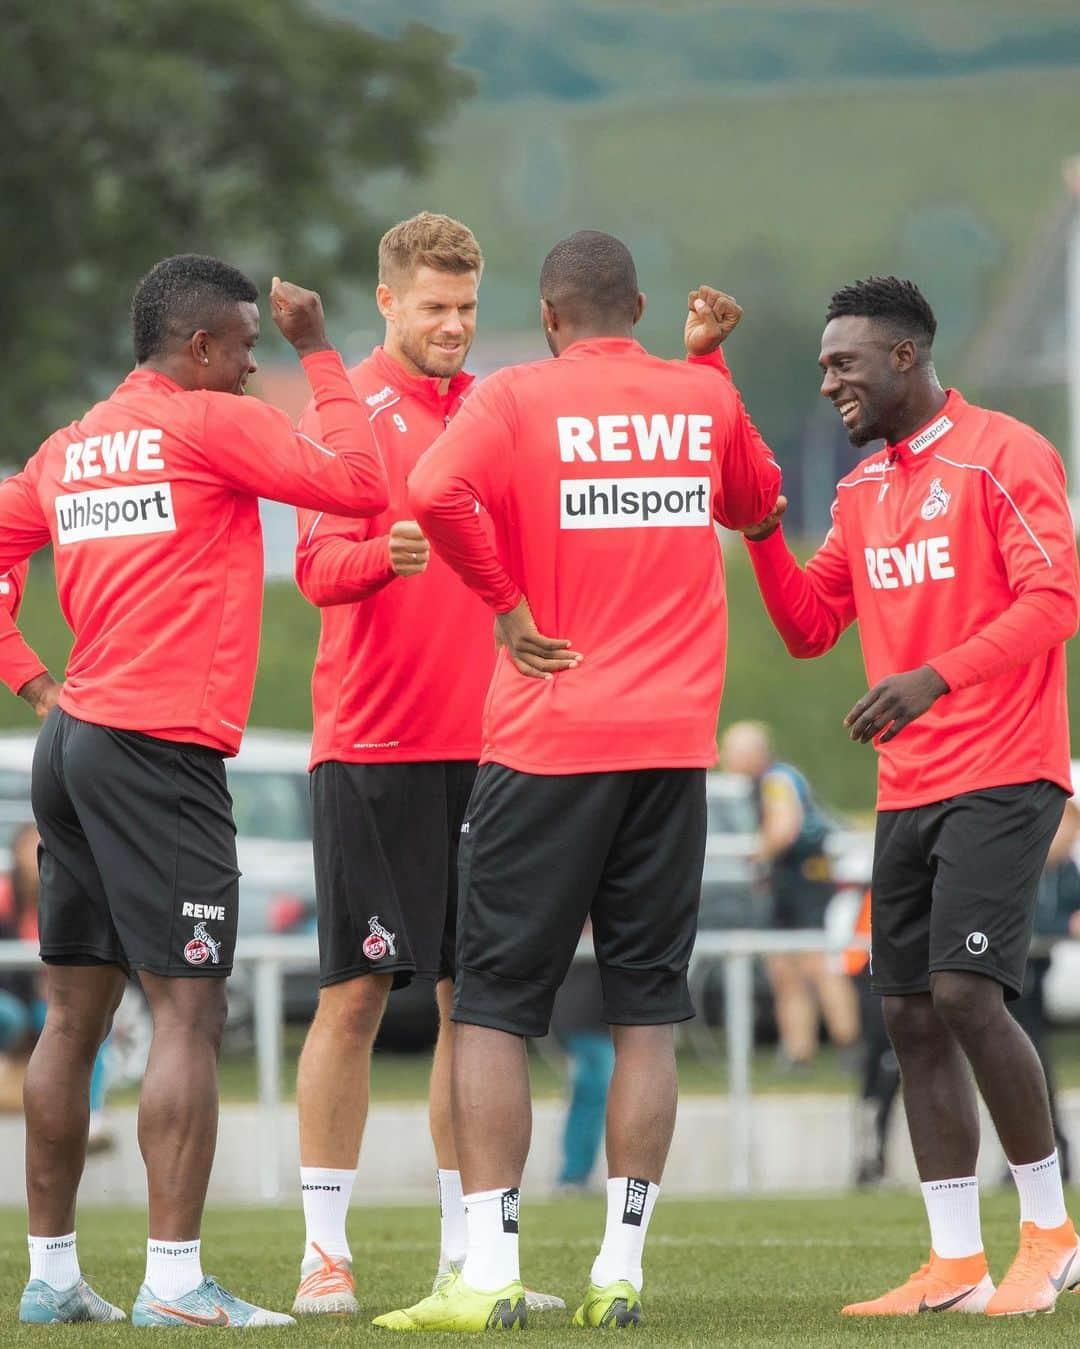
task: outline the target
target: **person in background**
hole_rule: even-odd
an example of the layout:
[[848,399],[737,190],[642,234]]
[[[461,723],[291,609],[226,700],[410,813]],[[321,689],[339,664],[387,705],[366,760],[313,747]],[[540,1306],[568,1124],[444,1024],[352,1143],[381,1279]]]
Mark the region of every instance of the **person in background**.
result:
[[852,941],[843,958],[844,971],[852,981],[857,996],[862,1039],[862,1056],[859,1111],[856,1126],[855,1155],[855,1185],[861,1188],[875,1185],[884,1179],[889,1125],[900,1084],[899,1065],[885,1026],[880,995],[873,991],[870,980],[871,891],[867,888],[855,925]]
[[[616,1059],[610,1030],[603,1018],[603,992],[599,971],[593,959],[573,962],[555,1001],[551,1025],[552,1033],[567,1055],[570,1096],[562,1138],[562,1163],[557,1182],[559,1189],[586,1190],[603,1139],[608,1090]],[[591,941],[591,924],[586,924],[583,936]]]
[[1047,862],[1038,885],[1033,928],[1034,953],[1029,957],[1023,991],[1008,1007],[1034,1044],[1045,1074],[1053,1129],[1063,1181],[1067,1184],[1071,1176],[1070,1144],[1063,1131],[1057,1104],[1044,997],[1044,983],[1050,967],[1050,956],[1045,944],[1052,939],[1067,937],[1080,938],[1080,870],[1073,858],[1073,850],[1080,835],[1080,807],[1073,797],[1067,803],[1062,820],[1050,846]]
[[[834,891],[825,843],[829,828],[802,773],[791,765],[777,761],[768,727],[759,722],[744,721],[730,725],[720,743],[721,766],[727,771],[749,777],[754,784],[761,829],[759,860],[767,870],[775,928],[782,930],[823,928],[825,911]],[[841,1048],[854,1047],[860,1035],[856,994],[849,980],[831,966],[824,952],[771,955],[764,962],[773,992],[782,1059],[791,1068],[805,1068],[816,1052],[819,1035],[819,1010],[831,1040]]]

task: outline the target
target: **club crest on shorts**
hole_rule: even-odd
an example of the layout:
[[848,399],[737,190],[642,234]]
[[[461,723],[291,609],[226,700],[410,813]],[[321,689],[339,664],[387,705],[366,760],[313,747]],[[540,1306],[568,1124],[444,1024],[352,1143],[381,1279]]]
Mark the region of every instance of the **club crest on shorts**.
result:
[[381,924],[377,915],[369,917],[368,922],[370,931],[362,946],[363,956],[372,961],[382,960],[387,955],[392,957],[396,955],[396,935]]
[[976,931],[968,935],[966,941],[966,948],[971,955],[979,956],[983,955],[987,951],[989,944],[986,934]]
[[186,961],[195,966],[205,964],[208,960],[215,965],[219,964],[220,943],[209,935],[204,922],[195,923],[193,938],[185,945],[183,953]]
[[921,515],[924,520],[931,521],[947,512],[951,499],[951,494],[943,487],[940,477],[933,479],[930,485],[929,493],[921,508]]

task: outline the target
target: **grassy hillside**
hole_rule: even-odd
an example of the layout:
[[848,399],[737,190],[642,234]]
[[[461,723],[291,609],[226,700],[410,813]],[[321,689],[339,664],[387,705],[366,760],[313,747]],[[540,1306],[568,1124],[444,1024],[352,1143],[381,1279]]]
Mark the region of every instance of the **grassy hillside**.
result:
[[[728,675],[722,721],[754,716],[774,724],[781,753],[807,768],[825,799],[838,807],[859,811],[872,809],[874,790],[874,751],[851,743],[840,725],[843,717],[865,687],[857,641],[850,631],[830,655],[818,661],[796,662],[789,658],[766,617],[741,546],[731,550],[729,572],[731,615]],[[262,657],[250,724],[299,729],[310,729],[309,678],[318,632],[318,614],[288,582],[268,586],[264,614]],[[43,558],[34,563],[20,622],[28,639],[57,674],[63,669],[71,638],[58,610],[47,562]],[[34,727],[34,719],[23,703],[10,696],[0,696],[0,729]],[[1080,659],[1073,659],[1071,671],[1072,705],[1080,724]]]

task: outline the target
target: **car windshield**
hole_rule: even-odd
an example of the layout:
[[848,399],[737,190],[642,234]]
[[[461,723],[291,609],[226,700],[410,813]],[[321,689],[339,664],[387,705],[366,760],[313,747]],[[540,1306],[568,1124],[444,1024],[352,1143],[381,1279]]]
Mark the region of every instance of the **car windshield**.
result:
[[246,770],[230,772],[229,785],[234,805],[234,816],[238,835],[288,842],[310,842],[312,833],[308,778],[307,772]]

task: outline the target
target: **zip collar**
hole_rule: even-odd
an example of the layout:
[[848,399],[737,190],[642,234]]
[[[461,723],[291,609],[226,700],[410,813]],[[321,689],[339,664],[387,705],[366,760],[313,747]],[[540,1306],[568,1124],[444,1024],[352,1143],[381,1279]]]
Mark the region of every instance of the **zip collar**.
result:
[[445,394],[440,391],[441,380],[433,377],[414,375],[388,354],[383,346],[379,344],[372,352],[371,361],[377,376],[401,394],[411,397],[441,416],[445,416],[457,401],[461,399],[475,381],[475,376],[462,371],[451,377]]
[[908,437],[895,444],[885,445],[888,463],[902,462],[906,464],[915,463],[924,458],[929,458],[930,449],[951,433],[968,405],[960,393],[954,389],[947,389],[945,403],[941,411]]

